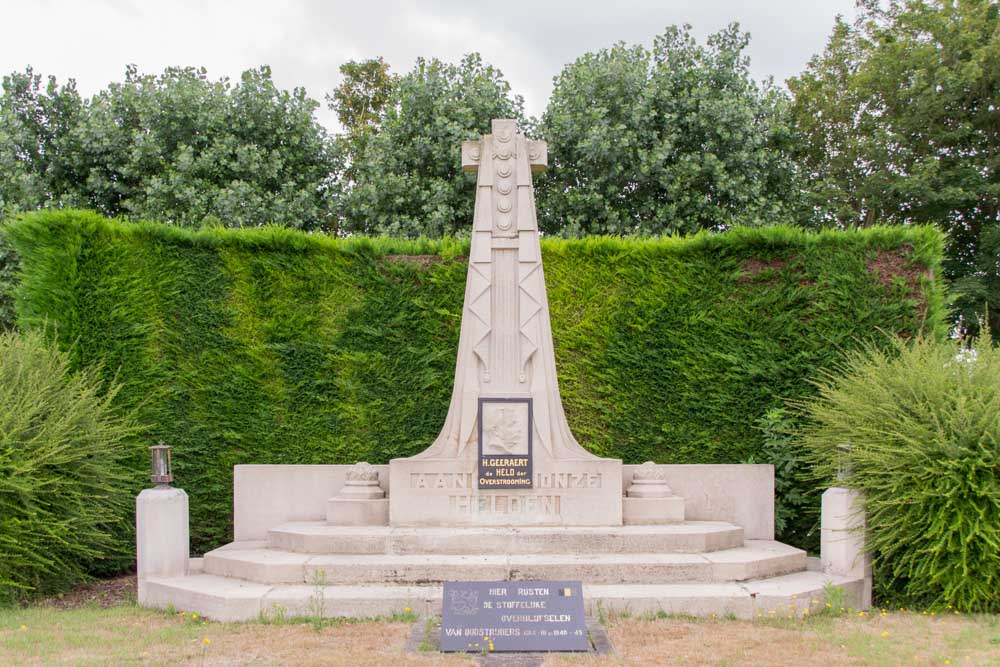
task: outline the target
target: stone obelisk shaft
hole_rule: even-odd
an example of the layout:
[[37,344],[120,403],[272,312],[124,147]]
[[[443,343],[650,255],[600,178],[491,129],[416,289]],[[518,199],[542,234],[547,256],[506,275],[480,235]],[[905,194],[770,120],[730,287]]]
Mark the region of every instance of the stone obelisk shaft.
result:
[[452,458],[469,456],[469,449],[475,450],[478,397],[527,397],[533,399],[536,453],[553,458],[594,458],[574,440],[565,419],[558,388],[531,173],[544,169],[547,159],[545,142],[528,140],[519,132],[514,120],[493,120],[492,134],[462,145],[463,168],[477,173],[477,188],[466,292],[453,396],[444,428],[432,446],[417,458],[437,457]]

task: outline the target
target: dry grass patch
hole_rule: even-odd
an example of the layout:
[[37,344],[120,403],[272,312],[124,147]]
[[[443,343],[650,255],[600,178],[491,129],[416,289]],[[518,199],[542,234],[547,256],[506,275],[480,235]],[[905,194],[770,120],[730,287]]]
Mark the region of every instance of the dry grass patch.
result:
[[256,623],[230,624],[208,622],[192,614],[169,614],[128,606],[104,609],[96,606],[66,610],[44,607],[0,611],[0,665],[194,665],[217,666],[257,665],[326,665],[375,666],[426,665],[470,665],[470,660],[460,657],[443,657],[437,654],[407,655],[402,652],[411,623],[378,621],[335,623],[316,629],[306,622],[269,625]]
[[570,656],[552,656],[546,665],[654,665],[677,664],[724,666],[765,666],[819,664],[825,667],[919,665],[1000,666],[1000,616],[927,615],[911,613],[881,613],[877,610],[863,615],[763,619],[757,621],[681,618],[610,618],[607,631],[619,653],[617,660]]
[[[412,623],[381,620],[337,623],[317,628],[304,622],[225,624],[208,622],[190,613],[169,614],[128,606],[101,608],[96,604],[83,608],[61,609],[45,606],[0,611],[0,665],[347,665],[352,666],[473,665],[471,657],[435,653],[409,654],[403,651]],[[611,617],[606,624],[618,656],[551,655],[545,665],[609,666],[682,664],[724,666],[768,666],[818,664],[828,667],[864,665],[915,665],[1000,666],[1000,616],[935,615],[916,613],[875,613],[746,621],[716,619]]]

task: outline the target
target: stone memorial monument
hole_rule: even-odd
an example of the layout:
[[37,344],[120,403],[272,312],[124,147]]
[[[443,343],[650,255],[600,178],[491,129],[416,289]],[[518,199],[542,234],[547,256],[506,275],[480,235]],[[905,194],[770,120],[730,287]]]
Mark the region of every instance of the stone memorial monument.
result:
[[492,134],[462,144],[462,167],[476,174],[476,197],[463,312],[453,392],[447,417],[439,436],[427,450],[411,458],[393,460],[390,465],[389,517],[394,526],[551,525],[622,525],[621,460],[596,458],[577,443],[567,423],[559,394],[531,173],[543,170],[548,162],[545,142],[527,140],[513,120],[493,120]]
[[547,166],[546,143],[527,139],[512,120],[493,120],[491,133],[461,146],[462,166],[476,178],[476,200],[454,384],[449,410],[438,437],[421,453],[382,465],[236,465],[234,471],[234,541],[196,559],[187,559],[187,504],[160,502],[160,495],[144,492],[138,501],[139,601],[144,605],[194,611],[219,620],[253,619],[279,606],[288,614],[306,613],[322,580],[323,613],[332,616],[386,615],[412,609],[420,613],[440,613],[444,581],[581,580],[586,605],[633,611],[754,616],[765,611],[807,607],[830,584],[842,587],[853,607],[870,603],[870,579],[856,497],[842,488],[828,490],[822,505],[823,558],[809,561],[803,551],[774,541],[774,479],[771,465],[627,465],[591,454],[574,439],[560,400],[531,175]]

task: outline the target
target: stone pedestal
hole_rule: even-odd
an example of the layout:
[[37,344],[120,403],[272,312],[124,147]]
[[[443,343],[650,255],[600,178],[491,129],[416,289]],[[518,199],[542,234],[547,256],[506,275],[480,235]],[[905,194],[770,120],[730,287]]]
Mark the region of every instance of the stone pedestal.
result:
[[387,525],[389,520],[389,502],[379,484],[377,470],[366,462],[359,462],[348,472],[345,484],[336,497],[329,499],[327,507],[327,523],[332,525],[351,526],[376,525]]
[[167,487],[142,490],[136,500],[136,527],[137,573],[140,603],[144,600],[145,587],[144,580],[151,577],[179,577],[187,575],[190,550],[189,543],[189,510],[187,493],[180,489]]
[[821,516],[821,566],[824,573],[839,576],[864,579],[863,605],[867,609],[871,604],[871,588],[872,576],[871,561],[865,550],[865,534],[866,522],[861,506],[861,497],[858,492],[847,488],[835,487],[827,489],[822,495]]
[[666,482],[666,473],[653,462],[646,462],[635,470],[632,481],[626,492],[626,496],[623,500],[623,524],[628,525],[652,525],[684,522],[685,516],[685,505],[683,497],[675,496]]

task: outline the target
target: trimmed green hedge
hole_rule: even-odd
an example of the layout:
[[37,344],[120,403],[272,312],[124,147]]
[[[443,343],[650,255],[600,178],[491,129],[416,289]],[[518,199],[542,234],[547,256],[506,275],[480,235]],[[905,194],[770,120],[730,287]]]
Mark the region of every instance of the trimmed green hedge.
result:
[[[154,438],[174,445],[177,481],[190,495],[194,549],[215,547],[230,536],[232,465],[240,463],[379,463],[418,452],[432,442],[444,420],[450,396],[465,282],[467,242],[329,238],[281,229],[187,231],[156,224],[119,223],[80,211],[34,213],[13,223],[8,232],[22,265],[16,312],[23,328],[54,322],[60,339],[79,364],[100,361],[125,384],[117,400],[138,410]],[[569,423],[580,442],[593,452],[634,462],[723,463],[765,460],[760,419],[768,409],[813,393],[807,378],[836,361],[843,350],[885,332],[908,336],[923,328],[941,336],[945,331],[943,288],[937,280],[944,238],[933,227],[883,228],[814,234],[777,226],[685,238],[544,240],[543,250],[560,383]],[[783,538],[804,545],[813,517],[804,515],[783,530]],[[133,453],[136,489],[145,479],[148,455],[144,449]]]

